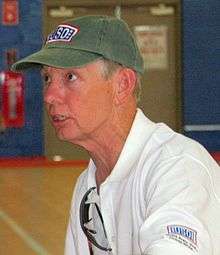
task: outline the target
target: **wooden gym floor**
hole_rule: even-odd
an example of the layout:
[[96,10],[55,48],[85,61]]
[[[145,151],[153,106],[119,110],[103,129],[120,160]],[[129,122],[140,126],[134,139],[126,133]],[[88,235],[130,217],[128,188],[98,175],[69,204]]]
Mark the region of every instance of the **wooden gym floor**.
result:
[[[64,250],[64,243],[72,194],[76,179],[86,166],[88,162],[63,162],[59,163],[36,159],[4,161],[0,159],[0,255],[62,255]],[[220,152],[213,155],[220,164]]]
[[66,229],[67,225],[72,194],[75,182],[78,176],[86,165],[74,167],[70,165],[66,165],[52,164],[52,168],[50,164],[39,164],[41,165],[26,164],[24,167],[21,161],[18,166],[2,165],[0,161],[0,255],[59,255],[63,254]]

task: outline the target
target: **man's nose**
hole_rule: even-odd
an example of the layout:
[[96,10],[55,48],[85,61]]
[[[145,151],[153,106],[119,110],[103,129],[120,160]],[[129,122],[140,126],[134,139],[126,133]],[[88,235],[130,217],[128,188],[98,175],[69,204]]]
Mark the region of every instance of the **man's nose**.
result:
[[56,83],[51,83],[50,85],[45,87],[44,90],[44,102],[48,104],[52,104],[56,102],[61,102],[62,98],[62,90],[60,86]]

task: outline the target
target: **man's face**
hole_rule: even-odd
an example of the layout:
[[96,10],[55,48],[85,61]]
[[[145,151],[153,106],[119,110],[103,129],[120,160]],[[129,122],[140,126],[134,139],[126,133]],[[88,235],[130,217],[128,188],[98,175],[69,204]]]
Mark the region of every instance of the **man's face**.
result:
[[42,70],[42,75],[45,83],[44,96],[44,100],[46,104],[47,110],[57,134],[60,139],[65,140],[82,145],[87,139],[91,139],[92,137],[97,135],[108,126],[111,121],[113,108],[114,87],[110,79],[106,80],[102,74],[102,70],[103,62],[97,61],[80,68],[73,68],[63,69],[45,66]]

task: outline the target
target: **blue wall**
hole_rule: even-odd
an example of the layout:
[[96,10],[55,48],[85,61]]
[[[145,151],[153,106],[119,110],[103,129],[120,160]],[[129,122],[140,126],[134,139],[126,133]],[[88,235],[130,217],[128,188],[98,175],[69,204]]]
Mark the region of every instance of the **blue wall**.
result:
[[[216,128],[220,123],[220,0],[183,0],[183,51],[183,79],[184,121],[184,125],[214,125]],[[186,135],[195,139],[202,143],[210,151],[220,150],[220,130],[215,131],[185,132]]]
[[[195,125],[220,124],[220,0],[182,0],[183,44],[183,90],[184,114],[183,125]],[[39,156],[44,154],[43,121],[42,85],[37,71],[28,71],[25,75],[25,126],[22,128],[10,128],[2,135],[0,135],[0,157],[17,156]],[[42,0],[31,0],[31,1],[19,0],[20,22],[18,26],[4,26],[0,22],[0,70],[6,69],[5,58],[5,50],[12,48],[18,48],[19,59],[39,49],[42,43]],[[220,150],[220,131],[209,132],[185,132],[186,135],[195,139],[202,143],[209,151]],[[0,14],[2,6],[2,0],[0,0]]]
[[[25,126],[22,128],[8,128],[5,133],[0,135],[0,157],[29,156],[40,156],[44,154],[43,150],[44,146],[42,118],[43,117],[42,110],[42,87],[39,75],[36,71],[33,71],[25,73]],[[42,0],[23,1],[19,1],[19,17],[20,21],[18,25],[14,26],[4,26],[0,21],[0,70],[4,70],[8,67],[6,65],[5,54],[6,50],[13,48],[18,49],[18,58],[23,57],[37,50],[41,47],[42,41]],[[0,0],[0,15],[2,15],[2,0]],[[1,16],[0,20],[2,20]]]

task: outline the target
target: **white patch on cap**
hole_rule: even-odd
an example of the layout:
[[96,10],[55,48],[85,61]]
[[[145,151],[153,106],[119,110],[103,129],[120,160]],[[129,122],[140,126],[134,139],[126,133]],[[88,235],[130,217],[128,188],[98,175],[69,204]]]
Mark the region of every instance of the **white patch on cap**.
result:
[[78,33],[79,29],[79,28],[73,26],[62,24],[63,25],[59,25],[56,30],[52,33],[48,35],[46,43],[55,42],[57,41],[70,42],[73,37],[74,36]]

